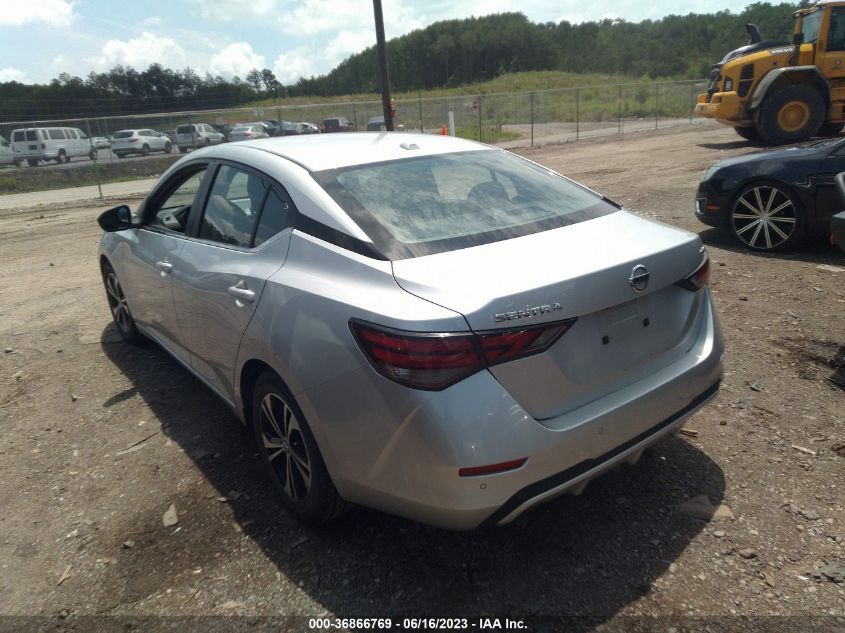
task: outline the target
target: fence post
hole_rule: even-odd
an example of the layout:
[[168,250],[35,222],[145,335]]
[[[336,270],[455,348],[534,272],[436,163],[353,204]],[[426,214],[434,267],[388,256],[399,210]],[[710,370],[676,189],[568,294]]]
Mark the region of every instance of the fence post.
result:
[[424,134],[424,128],[422,108],[421,97],[421,93],[418,93],[419,120],[420,124],[420,132]]
[[353,113],[353,130],[357,131],[358,130],[357,121],[357,112],[355,103],[353,101],[352,105]]
[[531,147],[534,147],[534,94],[533,91],[530,95],[530,125],[531,143]]
[[659,107],[659,82],[655,81],[655,95],[656,99],[655,104],[655,129],[658,129]]
[[482,106],[482,97],[480,94],[478,97],[479,106],[478,109],[478,118],[479,138],[479,142],[483,142],[483,138],[482,127],[483,123]]
[[580,136],[580,88],[576,88],[576,140],[579,140]]
[[103,200],[103,196],[100,178],[99,169],[98,152],[93,142],[93,138],[91,132],[90,120],[86,119],[87,134],[93,151],[93,158],[95,170],[95,176],[97,183],[99,194],[99,198]]
[[695,84],[690,82],[690,107],[689,113],[690,126],[693,122],[693,116],[695,105]]
[[622,87],[622,83],[618,87],[618,134],[622,134],[622,100],[623,96]]

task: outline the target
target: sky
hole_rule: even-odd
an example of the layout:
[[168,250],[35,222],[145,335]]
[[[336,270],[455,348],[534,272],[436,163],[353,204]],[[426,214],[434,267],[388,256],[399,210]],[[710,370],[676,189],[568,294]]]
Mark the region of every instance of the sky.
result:
[[[345,58],[376,43],[371,1],[365,0],[1,0],[0,5],[0,82],[46,83],[64,72],[85,78],[91,71],[102,72],[120,64],[142,70],[154,62],[173,69],[193,68],[199,72],[244,79],[251,68],[270,68],[284,85],[295,83],[299,78],[327,73]],[[680,10],[677,1],[607,0],[455,0],[382,0],[387,38],[395,37],[441,20],[520,10],[533,22],[579,22],[617,17],[630,21],[659,18],[672,13],[709,13],[728,8],[737,13],[744,7],[721,0],[687,0]]]

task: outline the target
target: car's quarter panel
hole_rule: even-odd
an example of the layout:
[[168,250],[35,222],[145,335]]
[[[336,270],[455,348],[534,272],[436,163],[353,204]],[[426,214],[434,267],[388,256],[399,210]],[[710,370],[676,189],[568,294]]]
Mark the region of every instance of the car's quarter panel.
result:
[[[267,279],[284,264],[290,239],[290,230],[276,236],[256,250],[232,248],[194,239],[187,241],[173,270],[173,290],[178,320],[186,345],[192,352],[192,366],[209,384],[230,402],[234,402],[233,378],[241,338],[261,300]],[[234,287],[254,294],[251,302],[234,296]]]

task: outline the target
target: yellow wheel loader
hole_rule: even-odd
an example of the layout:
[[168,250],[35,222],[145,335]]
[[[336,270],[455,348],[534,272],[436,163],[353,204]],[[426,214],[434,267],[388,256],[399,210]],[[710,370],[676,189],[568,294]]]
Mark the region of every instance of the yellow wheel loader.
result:
[[712,68],[708,90],[698,96],[695,113],[731,126],[744,138],[778,145],[803,141],[815,136],[836,136],[845,128],[845,0],[821,3],[795,12],[796,25],[792,42],[763,41],[756,26],[752,24],[746,26],[749,37],[748,44],[729,53]]

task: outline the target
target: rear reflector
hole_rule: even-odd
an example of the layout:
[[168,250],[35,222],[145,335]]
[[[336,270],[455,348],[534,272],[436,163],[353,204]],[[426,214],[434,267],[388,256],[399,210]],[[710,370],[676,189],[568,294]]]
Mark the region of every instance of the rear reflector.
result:
[[459,469],[459,476],[466,477],[494,474],[517,469],[526,464],[527,458],[513,460],[497,464],[483,466],[463,468]]
[[709,283],[710,267],[709,255],[705,254],[704,260],[695,271],[677,283],[678,285],[694,292],[698,291]]
[[355,320],[350,321],[350,328],[360,348],[375,370],[383,376],[402,385],[423,390],[441,390],[487,367],[543,352],[553,345],[572,325],[577,319],[528,327],[472,333],[424,333],[401,331]]

